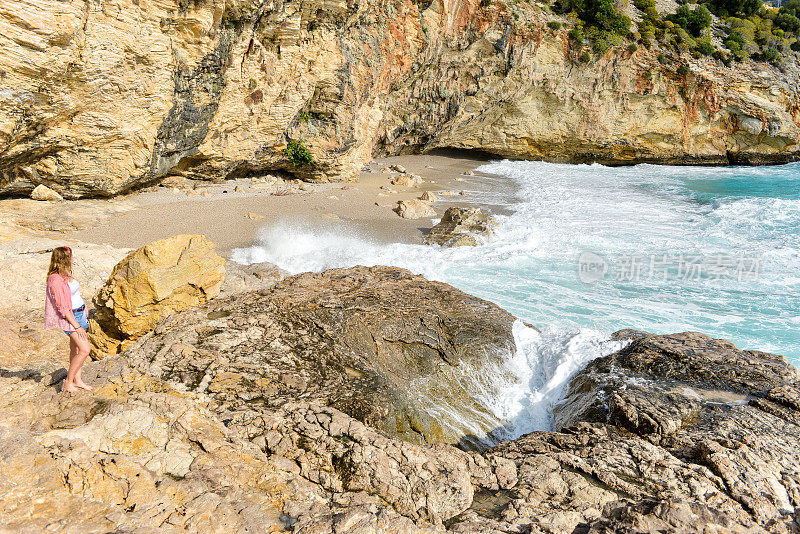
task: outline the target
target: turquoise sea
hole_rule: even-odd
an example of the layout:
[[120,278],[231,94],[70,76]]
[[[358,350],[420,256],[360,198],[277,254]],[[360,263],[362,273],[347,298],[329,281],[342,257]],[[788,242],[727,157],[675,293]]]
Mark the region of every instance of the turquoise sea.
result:
[[662,334],[690,330],[733,341],[738,347],[778,353],[800,366],[800,163],[767,167],[682,167],[647,165],[625,167],[496,161],[478,167],[475,176],[465,177],[466,201],[495,207],[500,224],[495,237],[481,247],[448,249],[418,245],[373,243],[343,228],[312,229],[288,223],[264,231],[259,245],[233,252],[235,261],[271,261],[292,272],[353,265],[387,264],[401,266],[495,302],[524,320],[540,327],[543,333],[519,330],[518,343],[523,359],[508,363],[520,378],[520,386],[502,386],[503,398],[494,399],[498,417],[505,420],[527,413],[526,421],[513,434],[548,426],[549,406],[558,399],[567,377],[591,359],[620,347],[608,337],[617,330],[629,327]]

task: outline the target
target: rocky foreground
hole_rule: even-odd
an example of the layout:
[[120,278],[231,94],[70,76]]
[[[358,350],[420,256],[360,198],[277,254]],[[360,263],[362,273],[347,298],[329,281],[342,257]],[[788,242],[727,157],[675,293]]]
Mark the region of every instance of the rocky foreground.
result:
[[[65,371],[46,362],[0,371],[0,522],[6,530],[80,532],[137,531],[358,533],[387,532],[784,532],[800,532],[800,374],[780,356],[739,349],[728,342],[692,332],[663,336],[623,330],[616,335],[631,342],[620,352],[598,359],[572,378],[564,399],[554,410],[555,431],[533,433],[482,451],[479,441],[454,439],[475,429],[455,426],[444,415],[461,401],[461,418],[490,433],[491,419],[469,391],[458,391],[457,369],[472,374],[513,350],[512,317],[492,304],[392,267],[346,269],[289,277],[274,284],[274,273],[259,278],[256,269],[235,275],[222,297],[172,315],[120,353],[86,365],[85,380],[98,386],[96,393],[65,397],[57,389]],[[422,392],[416,384],[427,381],[438,387]],[[263,287],[254,291],[246,286],[256,278]],[[437,404],[449,408],[433,418]]]

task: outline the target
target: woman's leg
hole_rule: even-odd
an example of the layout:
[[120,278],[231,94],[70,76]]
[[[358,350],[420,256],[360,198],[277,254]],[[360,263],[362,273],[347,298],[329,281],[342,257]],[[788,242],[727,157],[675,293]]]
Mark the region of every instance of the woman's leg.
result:
[[[76,376],[75,385],[79,388],[81,388],[89,391],[93,391],[94,389],[93,387],[85,383],[82,378],[82,365],[78,369]],[[85,362],[86,357],[84,357]],[[88,357],[88,351],[87,354]]]
[[70,393],[74,393],[78,391],[77,386],[71,381],[70,374],[73,366],[73,362],[78,352],[78,346],[75,340],[75,333],[69,335],[70,354],[69,359],[70,364],[67,376],[62,387],[62,390]]
[[80,375],[81,368],[89,354],[90,347],[86,337],[74,331],[70,336],[71,351],[70,364],[63,389],[68,392],[76,392],[78,388],[90,390],[94,389],[84,383]]

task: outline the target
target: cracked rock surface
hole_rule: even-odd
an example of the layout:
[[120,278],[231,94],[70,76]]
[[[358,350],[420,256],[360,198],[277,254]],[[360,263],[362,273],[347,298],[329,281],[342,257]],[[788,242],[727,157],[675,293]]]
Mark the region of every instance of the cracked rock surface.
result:
[[[209,394],[223,411],[274,409],[293,399],[315,400],[330,405],[383,432],[415,443],[438,442],[477,444],[475,435],[484,435],[502,424],[475,395],[480,385],[464,369],[493,369],[502,374],[501,362],[515,349],[511,328],[515,318],[493,304],[471,296],[443,283],[430,282],[403,269],[377,266],[330,270],[320,274],[308,273],[287,278],[267,290],[216,300],[208,305],[173,316],[126,353],[127,360],[141,372]],[[449,411],[464,414],[464,422],[445,417]]]
[[398,415],[382,419],[414,393],[407,378],[412,372],[431,381],[448,379],[441,371],[480,348],[473,365],[492,366],[484,353],[488,346],[509,348],[512,317],[494,305],[398,269],[361,267],[288,277],[270,288],[230,295],[172,316],[125,352],[85,366],[84,376],[97,391],[68,397],[58,393],[59,370],[51,363],[0,369],[0,524],[11,531],[34,532],[182,531],[197,532],[396,533],[786,533],[800,533],[800,374],[780,356],[739,349],[729,342],[690,332],[664,336],[624,330],[615,335],[632,341],[616,353],[595,360],[572,378],[554,414],[555,430],[535,432],[478,452],[454,446],[433,432],[422,442],[417,434],[396,432]]

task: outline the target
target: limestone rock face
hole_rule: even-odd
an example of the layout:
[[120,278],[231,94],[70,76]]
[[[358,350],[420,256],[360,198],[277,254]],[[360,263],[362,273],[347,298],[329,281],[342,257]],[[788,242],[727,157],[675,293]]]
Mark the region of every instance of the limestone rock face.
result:
[[[359,267],[292,276],[265,291],[244,293],[172,316],[124,354],[139,371],[209,394],[227,410],[257,413],[265,407],[277,407],[296,398],[321,401],[383,432],[416,443],[435,442],[462,443],[469,447],[502,424],[480,398],[481,388],[498,387],[508,372],[501,364],[515,349],[512,331],[513,317],[498,307],[441,283],[431,282],[402,269],[385,267]],[[456,412],[464,417],[445,417]],[[492,387],[489,378],[499,379]]]
[[394,210],[400,217],[408,219],[416,219],[426,217],[434,217],[436,214],[435,210],[431,207],[430,203],[419,199],[400,200]]
[[265,452],[280,455],[298,464],[301,475],[333,492],[362,491],[378,496],[403,515],[420,522],[438,524],[466,510],[472,503],[473,489],[469,466],[469,454],[450,447],[428,448],[384,437],[343,413],[328,407],[290,403],[273,416],[260,419],[257,426],[263,429]]
[[[20,372],[0,375],[0,447],[0,523],[9,531],[40,532],[61,521],[83,532],[130,530],[201,532],[402,532],[428,534],[444,532],[442,523],[471,506],[473,492],[471,455],[455,448],[416,446],[387,437],[332,408],[296,401],[249,425],[218,416],[202,403],[202,397],[177,391],[162,381],[138,374],[128,366],[123,355],[86,365],[83,376],[98,386],[94,395],[60,396],[47,375]],[[268,430],[269,441],[248,438],[255,424]],[[491,478],[494,472],[488,467],[483,476]]]
[[115,267],[106,283],[94,298],[95,311],[91,338],[99,355],[116,352],[116,344],[137,338],[153,329],[160,320],[175,312],[202,304],[219,294],[225,273],[225,260],[214,253],[214,244],[202,236],[180,235],[151,243],[129,254]]
[[253,291],[261,289],[268,289],[287,276],[287,272],[270,263],[258,263],[247,265],[241,265],[234,262],[228,261],[225,267],[225,275],[223,283],[220,288],[220,295],[225,297],[243,292]]
[[[456,0],[419,3],[406,0],[391,7],[375,0],[359,2],[283,0],[270,4],[249,0],[131,4],[116,0],[94,5],[83,0],[13,0],[0,5],[0,70],[5,91],[0,95],[0,194],[28,195],[38,184],[47,184],[66,198],[112,195],[168,175],[210,180],[280,170],[307,180],[349,180],[374,155],[430,150],[439,147],[478,149],[503,156],[564,161],[707,163],[786,161],[798,157],[800,133],[797,54],[786,50],[783,70],[765,63],[735,64],[729,68],[709,58],[686,58],[689,74],[658,62],[658,48],[631,53],[620,46],[587,65],[578,61],[580,50],[570,46],[566,30],[554,32],[545,25],[553,18],[535,6],[513,6]],[[284,152],[290,141],[302,141],[314,157],[311,165],[294,161]]]
[[497,223],[493,217],[485,213],[479,208],[467,208],[451,207],[446,210],[440,222],[431,229],[424,239],[427,244],[436,244],[447,247],[460,246],[477,246],[490,236]]

